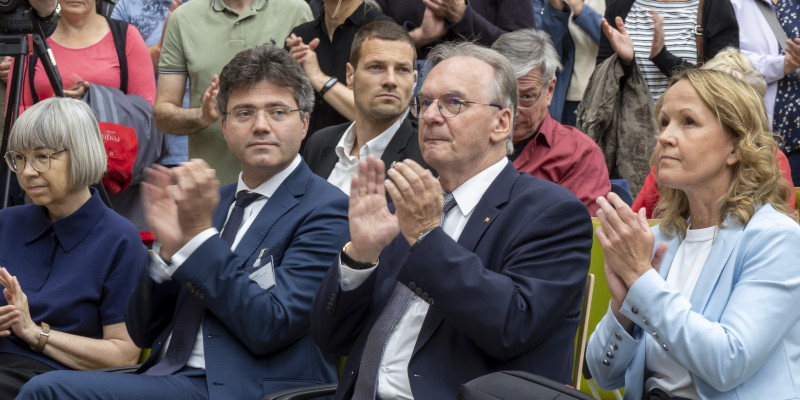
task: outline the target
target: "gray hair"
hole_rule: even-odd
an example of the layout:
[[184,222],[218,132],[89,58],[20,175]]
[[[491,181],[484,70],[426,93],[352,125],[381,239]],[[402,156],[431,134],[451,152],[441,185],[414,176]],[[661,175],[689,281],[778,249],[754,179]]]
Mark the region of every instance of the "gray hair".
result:
[[558,54],[549,35],[544,31],[532,29],[523,29],[502,34],[491,47],[507,58],[511,64],[517,79],[528,74],[536,69],[540,71],[542,83],[549,82],[562,67]]
[[224,119],[227,109],[227,103],[232,92],[243,87],[249,87],[259,82],[265,81],[275,86],[287,88],[297,103],[301,119],[305,119],[308,114],[313,110],[314,100],[314,91],[308,79],[299,64],[284,50],[269,44],[263,44],[239,52],[222,70],[219,76],[219,88],[217,98],[218,108]]
[[426,60],[424,70],[426,75],[433,67],[450,58],[457,57],[471,57],[486,63],[494,70],[494,79],[489,91],[490,101],[501,105],[512,112],[511,129],[506,140],[506,154],[513,154],[513,128],[519,94],[516,77],[508,60],[496,51],[487,47],[471,42],[445,42],[436,46],[430,51]]
[[11,129],[8,147],[10,151],[27,151],[44,148],[57,150],[68,149],[70,162],[68,173],[68,185],[73,189],[87,186],[99,182],[106,170],[107,157],[98,123],[90,107],[82,101],[70,98],[51,97],[32,106],[20,115]]

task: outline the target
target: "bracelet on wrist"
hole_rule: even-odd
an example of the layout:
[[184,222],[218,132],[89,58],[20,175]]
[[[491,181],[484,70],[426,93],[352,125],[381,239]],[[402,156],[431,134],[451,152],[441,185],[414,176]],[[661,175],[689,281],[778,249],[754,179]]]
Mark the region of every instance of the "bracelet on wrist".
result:
[[342,263],[353,269],[368,269],[373,267],[377,265],[378,261],[367,262],[363,262],[357,261],[350,257],[346,252],[352,243],[353,242],[349,241],[343,247],[340,253]]
[[318,94],[319,92],[320,97],[324,97],[327,91],[331,89],[338,81],[339,80],[335,77],[331,77],[322,87],[319,91]]

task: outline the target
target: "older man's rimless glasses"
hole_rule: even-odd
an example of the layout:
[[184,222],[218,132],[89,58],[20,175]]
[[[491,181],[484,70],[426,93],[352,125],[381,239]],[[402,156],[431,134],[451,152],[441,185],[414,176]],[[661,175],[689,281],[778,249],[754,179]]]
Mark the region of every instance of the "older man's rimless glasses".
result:
[[416,118],[420,118],[434,102],[438,102],[438,109],[442,116],[446,118],[452,118],[459,114],[463,105],[482,105],[496,107],[501,111],[504,107],[498,104],[484,103],[475,102],[462,99],[457,94],[444,94],[438,99],[432,100],[421,94],[419,94],[412,99],[409,105],[413,116]]

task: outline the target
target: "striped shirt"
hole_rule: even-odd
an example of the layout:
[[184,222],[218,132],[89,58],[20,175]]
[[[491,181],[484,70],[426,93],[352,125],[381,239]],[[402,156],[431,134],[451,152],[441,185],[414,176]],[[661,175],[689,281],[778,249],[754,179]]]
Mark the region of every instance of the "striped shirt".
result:
[[699,0],[689,0],[669,2],[654,0],[636,0],[632,6],[625,20],[625,26],[634,44],[634,56],[655,101],[665,92],[669,80],[650,59],[653,36],[653,21],[649,10],[654,9],[664,20],[663,24],[665,48],[672,54],[692,64],[696,64],[696,42],[694,31],[697,21],[697,15]]

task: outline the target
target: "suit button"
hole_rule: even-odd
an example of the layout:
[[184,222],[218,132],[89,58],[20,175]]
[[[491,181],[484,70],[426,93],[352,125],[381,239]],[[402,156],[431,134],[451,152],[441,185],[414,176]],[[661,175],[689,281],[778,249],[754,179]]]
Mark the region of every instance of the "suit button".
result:
[[622,337],[620,333],[618,332],[615,333],[615,338],[618,340],[622,340]]
[[411,281],[410,281],[407,286],[409,289],[413,290],[417,287],[415,282]]
[[664,343],[663,342],[662,347],[664,351],[668,351],[668,347],[666,343]]
[[421,288],[417,287],[414,291],[414,293],[418,296],[420,296],[422,293],[423,292]]
[[425,301],[427,301],[429,298],[429,296],[427,292],[423,292],[421,296],[421,298]]
[[613,341],[610,345],[611,350],[616,351],[618,347],[618,345],[614,342]]
[[654,338],[658,339],[659,337],[658,333],[656,333],[658,332],[654,330],[653,332],[652,330],[652,334],[653,338]]
[[639,311],[637,307],[636,308],[635,306],[631,308],[631,312],[634,314],[638,314]]
[[609,363],[608,359],[603,359],[602,361],[603,365],[608,366],[610,365],[610,361]]
[[433,298],[429,298],[428,302],[430,306],[434,305],[434,300]]
[[643,318],[643,322],[645,325],[649,325],[649,323],[647,319],[645,318]]
[[611,352],[607,352],[606,355],[609,358],[613,359],[614,357],[614,356]]

